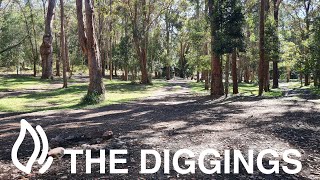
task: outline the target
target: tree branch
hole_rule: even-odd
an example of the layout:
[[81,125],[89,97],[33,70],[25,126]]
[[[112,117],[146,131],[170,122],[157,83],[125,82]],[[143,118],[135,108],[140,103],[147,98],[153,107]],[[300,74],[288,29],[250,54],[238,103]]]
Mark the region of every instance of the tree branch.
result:
[[25,40],[26,39],[30,36],[28,35],[24,37],[21,41],[14,45],[8,47],[3,50],[0,51],[0,55],[1,54],[7,51],[11,51],[10,50],[15,48],[22,44]]

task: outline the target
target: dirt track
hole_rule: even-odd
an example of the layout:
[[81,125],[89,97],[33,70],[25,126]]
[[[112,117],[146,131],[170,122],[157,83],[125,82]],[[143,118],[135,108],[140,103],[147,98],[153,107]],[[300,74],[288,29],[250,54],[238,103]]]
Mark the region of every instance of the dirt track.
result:
[[[300,97],[264,98],[238,96],[225,99],[213,100],[203,95],[195,95],[190,93],[186,82],[171,82],[169,86],[158,92],[153,96],[142,100],[95,109],[41,112],[24,114],[10,114],[2,113],[0,120],[0,170],[0,177],[7,178],[27,177],[37,179],[54,179],[58,178],[73,179],[79,178],[84,179],[88,178],[115,179],[137,179],[141,177],[152,179],[183,178],[181,179],[201,178],[218,179],[222,178],[257,179],[316,179],[320,177],[320,102],[319,97],[305,95]],[[237,175],[203,175],[198,169],[195,174],[182,176],[173,171],[168,175],[163,174],[163,171],[152,175],[139,175],[140,165],[139,153],[141,149],[155,149],[160,152],[164,149],[169,149],[173,152],[186,147],[197,154],[202,151],[209,148],[216,149],[222,154],[225,149],[238,149],[245,152],[252,148],[256,153],[263,149],[274,149],[280,153],[287,149],[298,149],[302,154],[303,171],[297,175],[289,175],[282,172],[278,175],[264,175],[256,171],[254,175],[249,175],[242,171]],[[35,174],[27,176],[19,172],[11,163],[11,149],[19,133],[19,123],[20,119],[26,119],[35,126],[40,125],[45,129],[51,147],[60,146],[67,148],[83,149],[85,145],[101,147],[107,149],[128,149],[130,153],[126,157],[128,161],[129,175],[108,175],[108,168],[106,176],[98,174],[99,167],[94,166],[92,175],[85,175],[84,158],[78,160],[78,175],[70,175],[70,157],[65,157],[60,160],[56,160],[48,172],[43,175]],[[21,147],[21,162],[32,153],[32,144],[30,140]],[[110,130],[114,131],[114,138],[105,142],[101,142],[101,133]],[[178,85],[182,87],[178,89],[172,88]]]

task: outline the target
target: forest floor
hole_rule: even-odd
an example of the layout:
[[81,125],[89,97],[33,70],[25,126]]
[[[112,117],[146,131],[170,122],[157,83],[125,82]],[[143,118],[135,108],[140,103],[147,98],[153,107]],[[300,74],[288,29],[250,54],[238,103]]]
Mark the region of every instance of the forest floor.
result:
[[[28,178],[33,179],[193,179],[320,179],[320,97],[313,94],[308,90],[289,88],[284,91],[284,95],[280,97],[232,96],[227,98],[212,99],[205,93],[194,93],[189,81],[180,80],[171,81],[163,87],[158,89],[148,96],[134,101],[108,105],[103,107],[84,109],[60,109],[37,112],[17,113],[8,112],[0,114],[0,179]],[[240,150],[245,154],[251,149],[256,153],[264,149],[273,149],[280,153],[287,149],[298,149],[301,153],[302,171],[295,175],[285,174],[281,169],[279,174],[264,175],[258,171],[255,165],[255,174],[247,174],[244,169],[240,167],[240,174],[221,174],[205,175],[197,168],[195,174],[181,175],[172,170],[169,175],[163,173],[163,165],[158,173],[150,175],[140,175],[140,149],[154,149],[161,153],[164,149],[170,149],[172,153],[184,147],[192,151],[197,155],[203,150],[212,148],[218,150],[222,156],[217,160],[222,160],[224,150]],[[88,176],[85,172],[85,157],[79,156],[77,163],[77,175],[70,175],[70,156],[66,156],[60,159],[56,159],[48,172],[42,175],[37,173],[27,175],[22,173],[11,164],[11,149],[19,133],[21,119],[25,119],[34,126],[41,125],[47,134],[51,148],[59,147],[75,149],[91,149],[98,156],[98,149],[127,149],[129,154],[124,156],[127,160],[127,164],[118,166],[129,169],[129,175],[109,175],[109,155],[106,156],[106,175],[99,174],[99,165],[93,165],[93,173]],[[32,138],[27,136],[19,151],[20,162],[26,162],[33,150]],[[103,140],[103,133],[111,130],[114,135],[110,140]],[[181,165],[186,160],[196,160],[198,157],[192,158],[184,157],[179,160]],[[279,156],[280,167],[285,164]],[[148,165],[152,166],[153,160],[150,160]],[[264,162],[267,168],[267,157]],[[35,164],[35,169],[39,168]]]

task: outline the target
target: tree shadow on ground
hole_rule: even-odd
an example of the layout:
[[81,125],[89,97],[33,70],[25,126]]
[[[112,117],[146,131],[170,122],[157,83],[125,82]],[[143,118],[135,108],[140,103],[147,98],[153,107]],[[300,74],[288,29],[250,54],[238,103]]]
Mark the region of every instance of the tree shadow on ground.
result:
[[[23,106],[35,106],[38,108],[28,108],[22,109],[22,111],[29,112],[37,112],[47,110],[75,109],[84,108],[92,105],[90,105],[81,103],[81,99],[87,92],[88,84],[81,84],[70,84],[68,88],[65,89],[61,88],[56,88],[56,86],[52,89],[31,89],[20,91],[0,94],[0,98],[6,98],[9,102],[10,98],[14,98],[16,101],[24,103],[25,101],[31,102]],[[133,84],[126,82],[121,82],[117,81],[115,82],[111,82],[105,85],[108,93],[115,93],[120,94],[124,93],[137,94],[143,94],[147,92],[151,88],[159,88],[166,83],[158,83],[152,86],[148,85]],[[0,106],[0,112],[3,111],[0,116],[4,116],[2,117],[13,115],[12,111],[16,111],[11,107],[9,107],[5,106]],[[121,99],[120,97],[119,102],[125,102],[134,98],[129,97]],[[41,82],[39,80],[29,76],[30,81]],[[29,78],[24,76],[16,79],[23,82],[25,78]],[[108,101],[111,103],[118,103],[118,101]],[[52,98],[51,101],[47,100],[48,98]],[[75,99],[79,103],[74,103]],[[79,96],[75,98],[75,96]],[[43,104],[41,107],[41,103]]]
[[[74,136],[78,137],[83,135],[89,138],[62,144],[67,148],[80,148],[85,143],[90,143],[90,135],[112,130],[115,137],[127,142],[127,146],[133,153],[129,158],[138,156],[139,149],[163,149],[168,148],[174,150],[190,147],[194,149],[219,148],[241,149],[245,151],[250,148],[250,144],[257,143],[263,146],[264,140],[259,139],[260,135],[270,139],[278,138],[291,146],[304,151],[306,156],[310,155],[319,156],[320,139],[319,128],[319,110],[313,102],[307,102],[303,103],[272,98],[234,97],[223,100],[213,100],[207,97],[184,94],[178,96],[174,95],[109,106],[95,109],[78,110],[55,112],[21,114],[13,117],[8,116],[0,119],[0,130],[1,134],[0,145],[7,148],[0,149],[0,161],[10,161],[11,148],[18,135],[20,119],[26,119],[34,125],[41,125],[45,130],[50,141],[59,135],[63,137]],[[263,179],[304,179],[306,175],[289,175],[282,172],[280,174],[264,175],[260,174],[250,175],[243,172],[238,175],[205,175],[197,171],[196,175],[180,176],[181,179],[197,178],[248,179],[255,179],[259,177]],[[128,165],[134,172],[130,173],[130,178],[124,175],[108,175],[104,178],[119,179],[144,177],[152,179],[165,179],[169,177],[160,173],[156,174],[143,176],[138,174],[140,161],[136,159],[135,161],[128,161]],[[47,178],[66,176],[70,170],[68,159],[64,165],[59,164],[51,171],[39,177]],[[23,159],[29,157],[32,146],[29,138],[23,145],[19,155]],[[92,175],[84,176],[84,171],[78,175],[70,176],[69,179],[84,178],[97,178],[102,176],[96,173]],[[305,168],[315,168],[318,161],[308,165],[304,159]],[[177,178],[177,174],[172,172],[171,177]],[[221,147],[216,146],[216,142],[221,143]],[[280,100],[285,102],[276,105]],[[85,159],[81,159],[82,167]],[[249,136],[245,140],[243,135]],[[98,166],[94,171],[99,171]],[[277,139],[272,142],[277,143]],[[283,110],[278,112],[275,110]]]

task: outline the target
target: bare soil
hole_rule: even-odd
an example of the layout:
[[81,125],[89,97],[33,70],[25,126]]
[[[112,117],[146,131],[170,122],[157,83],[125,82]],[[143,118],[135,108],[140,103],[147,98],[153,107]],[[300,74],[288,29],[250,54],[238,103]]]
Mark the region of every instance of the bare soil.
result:
[[[108,106],[103,108],[38,112],[32,113],[0,113],[0,179],[16,179],[20,178],[35,179],[320,179],[320,101],[318,96],[310,96],[306,93],[302,93],[291,96],[276,98],[235,96],[227,98],[213,99],[204,94],[196,95],[191,93],[186,81],[171,81],[168,86],[157,92],[151,97],[132,102]],[[163,173],[163,170],[151,175],[140,175],[140,149],[154,149],[160,152],[168,148],[172,153],[183,148],[191,150],[197,155],[205,149],[217,149],[222,156],[225,149],[234,150],[240,150],[245,153],[250,149],[258,152],[264,149],[273,149],[280,153],[287,149],[298,149],[302,154],[301,160],[303,167],[301,173],[294,175],[285,174],[282,170],[279,174],[264,175],[256,169],[254,174],[247,174],[242,167],[239,174],[221,174],[205,175],[197,168],[195,174],[181,175],[172,170],[169,175]],[[11,149],[19,133],[21,119],[25,119],[34,126],[41,125],[47,134],[51,148],[59,147],[77,149],[84,149],[91,148],[97,157],[99,149],[126,149],[130,152],[126,157],[128,164],[119,167],[129,168],[129,175],[109,175],[109,155],[106,156],[107,166],[107,172],[103,176],[99,172],[99,166],[93,165],[92,175],[85,174],[85,157],[79,157],[77,163],[77,175],[70,175],[70,156],[65,156],[60,159],[56,159],[48,172],[42,175],[37,173],[37,169],[35,165],[35,173],[28,175],[22,173],[11,164]],[[20,148],[19,155],[21,162],[26,162],[33,151],[33,145],[29,136]],[[113,130],[114,136],[109,140],[102,140],[102,133]],[[185,160],[191,160],[187,157],[182,157],[180,164],[183,165]],[[154,163],[151,159],[150,166]],[[280,159],[281,165],[285,164]],[[268,163],[265,158],[267,168]]]

